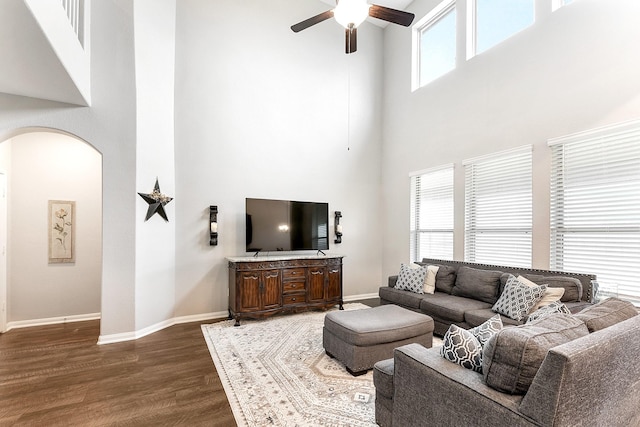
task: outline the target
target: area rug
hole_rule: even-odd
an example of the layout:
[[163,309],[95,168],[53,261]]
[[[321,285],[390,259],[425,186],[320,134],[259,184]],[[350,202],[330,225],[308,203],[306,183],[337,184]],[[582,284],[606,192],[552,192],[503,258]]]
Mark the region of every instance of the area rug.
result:
[[[233,320],[202,326],[203,333],[238,425],[244,426],[375,426],[374,400],[375,396],[372,371],[357,377],[351,376],[340,362],[327,356],[322,345],[322,330],[325,312],[308,312],[294,315],[278,316],[264,320],[244,320],[235,328]],[[363,309],[368,306],[357,303],[344,305],[345,310]]]

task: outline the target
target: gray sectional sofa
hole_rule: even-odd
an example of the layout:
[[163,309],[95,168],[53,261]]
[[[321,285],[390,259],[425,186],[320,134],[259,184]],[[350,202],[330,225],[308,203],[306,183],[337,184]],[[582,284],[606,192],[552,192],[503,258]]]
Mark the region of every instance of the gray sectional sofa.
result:
[[438,347],[428,349],[418,344],[410,344],[395,349],[394,358],[378,362],[374,368],[374,382],[376,389],[376,421],[381,427],[446,426],[506,427],[529,426],[567,427],[580,426],[600,426],[615,427],[640,426],[640,316],[630,303],[613,298],[589,307],[575,315],[559,313],[520,326],[504,328],[491,337],[484,347],[482,359],[482,373],[467,369],[442,357]]
[[[431,316],[434,321],[434,334],[443,336],[452,323],[466,329],[480,325],[496,314],[490,309],[498,299],[510,273],[516,276],[521,275],[538,284],[547,284],[552,287],[565,287],[565,292],[561,301],[574,313],[593,303],[597,292],[596,275],[491,265],[458,261],[431,259],[425,258],[418,264],[439,266],[435,281],[436,289],[435,294],[419,294],[408,291],[396,289],[397,276],[388,277],[388,286],[384,286],[379,289],[380,304],[393,304]],[[516,321],[505,316],[501,316],[504,325],[518,325],[524,323]]]

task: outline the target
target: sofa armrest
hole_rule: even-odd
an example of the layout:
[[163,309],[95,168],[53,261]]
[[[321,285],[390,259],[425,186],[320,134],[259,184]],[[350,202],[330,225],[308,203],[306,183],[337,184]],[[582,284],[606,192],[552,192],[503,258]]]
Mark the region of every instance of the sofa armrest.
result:
[[640,315],[604,329],[553,348],[549,351],[520,406],[522,412],[536,419],[543,425],[577,425],[636,426],[640,425],[640,365],[637,360],[640,353]]
[[427,425],[450,426],[472,425],[477,426],[494,426],[498,425],[521,426],[536,425],[530,420],[517,410],[523,397],[504,394],[490,388],[485,385],[481,374],[468,370],[441,357],[438,348],[427,349],[418,344],[411,344],[394,349],[394,386],[393,425],[402,426],[422,426]]
[[391,287],[395,287],[396,283],[397,283],[398,277],[397,275],[392,275],[394,276],[389,276],[388,281],[388,286]]

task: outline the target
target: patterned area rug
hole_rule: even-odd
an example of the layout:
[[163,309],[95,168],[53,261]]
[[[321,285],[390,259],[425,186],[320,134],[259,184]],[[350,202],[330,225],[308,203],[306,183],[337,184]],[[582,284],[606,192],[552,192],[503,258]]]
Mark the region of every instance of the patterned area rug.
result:
[[[327,356],[322,346],[322,330],[325,312],[309,312],[294,315],[278,316],[265,320],[243,320],[240,327],[233,327],[233,320],[202,326],[202,330],[236,419],[239,426],[375,426],[374,402],[375,394],[372,371],[358,377],[351,376],[340,362]],[[355,303],[344,305],[345,310],[366,308],[364,304]]]

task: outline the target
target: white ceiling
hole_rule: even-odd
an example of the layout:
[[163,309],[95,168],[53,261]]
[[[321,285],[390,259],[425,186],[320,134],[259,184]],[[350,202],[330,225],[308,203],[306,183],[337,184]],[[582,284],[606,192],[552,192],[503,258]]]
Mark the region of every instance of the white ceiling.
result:
[[[380,6],[384,6],[395,9],[399,10],[403,10],[414,0],[379,0],[381,1],[373,0],[366,0],[370,4],[375,4]],[[385,21],[379,19],[368,17],[367,21],[372,23],[380,27],[386,27],[389,23]],[[333,0],[319,0],[334,8],[337,1]]]

